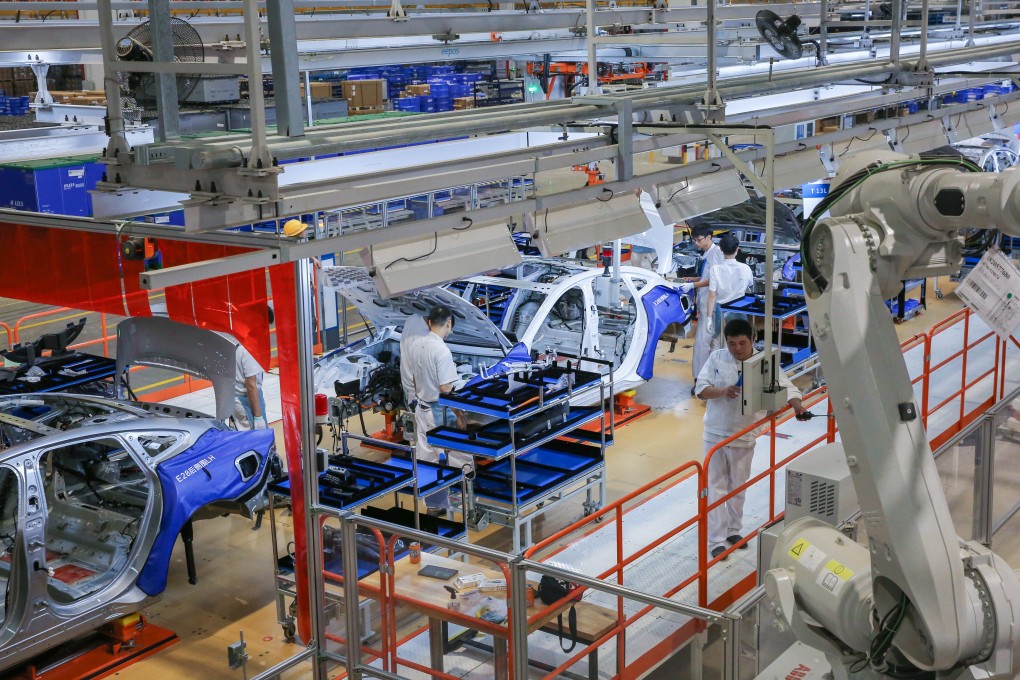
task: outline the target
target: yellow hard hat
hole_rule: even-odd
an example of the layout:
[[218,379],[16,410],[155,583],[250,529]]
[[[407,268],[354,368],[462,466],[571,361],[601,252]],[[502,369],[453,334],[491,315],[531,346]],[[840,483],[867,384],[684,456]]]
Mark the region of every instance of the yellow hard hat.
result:
[[286,222],[283,227],[283,234],[288,237],[292,237],[300,235],[309,226],[297,219],[291,219]]

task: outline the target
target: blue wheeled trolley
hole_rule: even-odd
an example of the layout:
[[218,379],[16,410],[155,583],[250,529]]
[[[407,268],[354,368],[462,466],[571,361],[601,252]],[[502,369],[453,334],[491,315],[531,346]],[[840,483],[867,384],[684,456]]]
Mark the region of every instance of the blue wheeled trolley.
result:
[[457,409],[482,422],[463,428],[440,426],[426,434],[430,445],[473,455],[476,465],[463,508],[470,524],[480,529],[491,522],[513,528],[513,550],[517,552],[533,543],[532,522],[568,499],[584,494],[582,506],[586,515],[600,508],[605,500],[605,448],[613,443],[613,413],[609,405],[613,391],[611,362],[560,355],[547,366],[479,381],[439,399],[441,407]]

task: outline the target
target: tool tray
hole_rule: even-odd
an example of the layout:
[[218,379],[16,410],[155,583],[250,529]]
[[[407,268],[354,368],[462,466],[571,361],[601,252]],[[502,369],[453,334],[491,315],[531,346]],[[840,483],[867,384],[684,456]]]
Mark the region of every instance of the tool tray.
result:
[[[564,485],[572,482],[601,466],[604,462],[602,450],[599,445],[568,441],[560,439],[544,444],[516,457],[516,495],[518,504],[524,505],[543,496]],[[512,461],[504,460],[478,469],[474,482],[475,496],[512,504],[514,493],[511,489]]]
[[[603,416],[603,410],[598,406],[572,407],[566,417],[566,421],[550,429],[541,431],[529,437],[523,437],[515,432],[515,441],[511,441],[509,420],[496,420],[478,428],[462,429],[451,426],[441,426],[427,432],[427,440],[430,445],[476,455],[498,459],[548,440],[568,434],[574,438],[601,442],[601,437],[598,432],[593,433],[577,430],[581,426]],[[539,413],[533,417],[542,418],[543,414]]]
[[[757,296],[751,295],[745,295],[744,297],[722,305],[723,310],[759,316],[764,316],[765,308],[764,300]],[[773,317],[783,317],[793,314],[806,312],[806,303],[804,298],[793,297],[787,298],[776,297],[773,301]]]
[[569,371],[573,375],[574,383],[572,389],[562,388],[554,391],[550,390],[569,369],[555,364],[540,372],[536,372],[521,380],[511,394],[509,376],[491,378],[448,394],[441,395],[439,401],[440,405],[499,418],[520,418],[547,408],[551,402],[598,385],[601,380],[600,373],[574,369]]
[[[342,509],[368,502],[376,498],[406,486],[412,479],[411,466],[404,467],[373,462],[358,458],[350,457],[343,459],[330,456],[330,464],[345,468],[350,473],[344,485],[336,485],[329,482],[329,470],[319,474],[319,494],[321,504],[336,509]],[[271,481],[268,487],[271,492],[290,497],[290,481],[288,477],[282,477]]]

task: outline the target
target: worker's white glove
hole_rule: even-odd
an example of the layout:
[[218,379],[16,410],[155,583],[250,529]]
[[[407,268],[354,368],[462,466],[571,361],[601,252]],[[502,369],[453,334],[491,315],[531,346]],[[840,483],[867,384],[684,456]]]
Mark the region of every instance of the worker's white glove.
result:
[[268,425],[266,419],[263,417],[257,417],[253,419],[253,430],[260,430],[267,429]]
[[713,319],[710,317],[705,320],[705,325],[707,334],[714,337],[715,332]]

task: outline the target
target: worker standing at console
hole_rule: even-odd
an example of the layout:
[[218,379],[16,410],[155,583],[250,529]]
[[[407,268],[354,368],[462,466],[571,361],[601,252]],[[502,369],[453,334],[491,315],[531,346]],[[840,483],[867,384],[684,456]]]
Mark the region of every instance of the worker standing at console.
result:
[[[698,321],[695,336],[692,359],[693,378],[696,382],[703,366],[714,349],[712,335],[709,331],[708,289],[712,267],[724,261],[724,256],[721,250],[713,241],[711,227],[702,225],[692,228],[692,238],[695,245],[703,253],[699,265],[699,276],[685,279],[685,282],[692,283],[697,292],[696,304],[698,313]],[[691,395],[695,396],[695,391],[692,387]]]
[[[725,325],[724,332],[726,347],[715,351],[709,356],[698,378],[695,389],[698,397],[707,400],[703,438],[706,457],[710,449],[756,422],[764,413],[742,415],[742,362],[749,360],[755,353],[752,327],[745,319],[734,319]],[[747,433],[716,451],[709,463],[708,480],[709,504],[713,503],[749,480],[755,444],[759,429]],[[713,559],[723,553],[728,545],[734,545],[742,539],[742,520],[745,492],[741,491],[710,512],[708,519],[708,546]],[[788,402],[799,419],[803,419],[807,412],[801,401],[802,394],[791,382],[781,368],[776,366],[776,381],[788,390]]]
[[721,347],[720,337],[723,327],[723,317],[721,306],[742,298],[754,282],[752,270],[748,265],[736,260],[739,248],[739,241],[735,236],[727,235],[720,240],[719,247],[724,256],[724,261],[714,266],[709,280],[707,304],[707,316],[705,320],[708,324],[708,331],[712,339],[713,349]]
[[[438,405],[440,395],[451,392],[460,376],[450,350],[445,341],[453,329],[453,314],[451,309],[444,305],[437,305],[431,309],[424,320],[430,332],[413,338],[402,350],[401,363],[408,369],[414,389],[414,407],[416,435],[416,457],[420,460],[430,462],[440,462],[441,452],[427,443],[427,433],[441,423],[445,411],[448,420],[453,416],[459,420],[462,416]],[[444,491],[425,497],[429,511],[445,511],[449,504],[448,494]],[[465,454],[450,451],[447,455],[446,464],[458,468],[472,464],[472,458]]]

